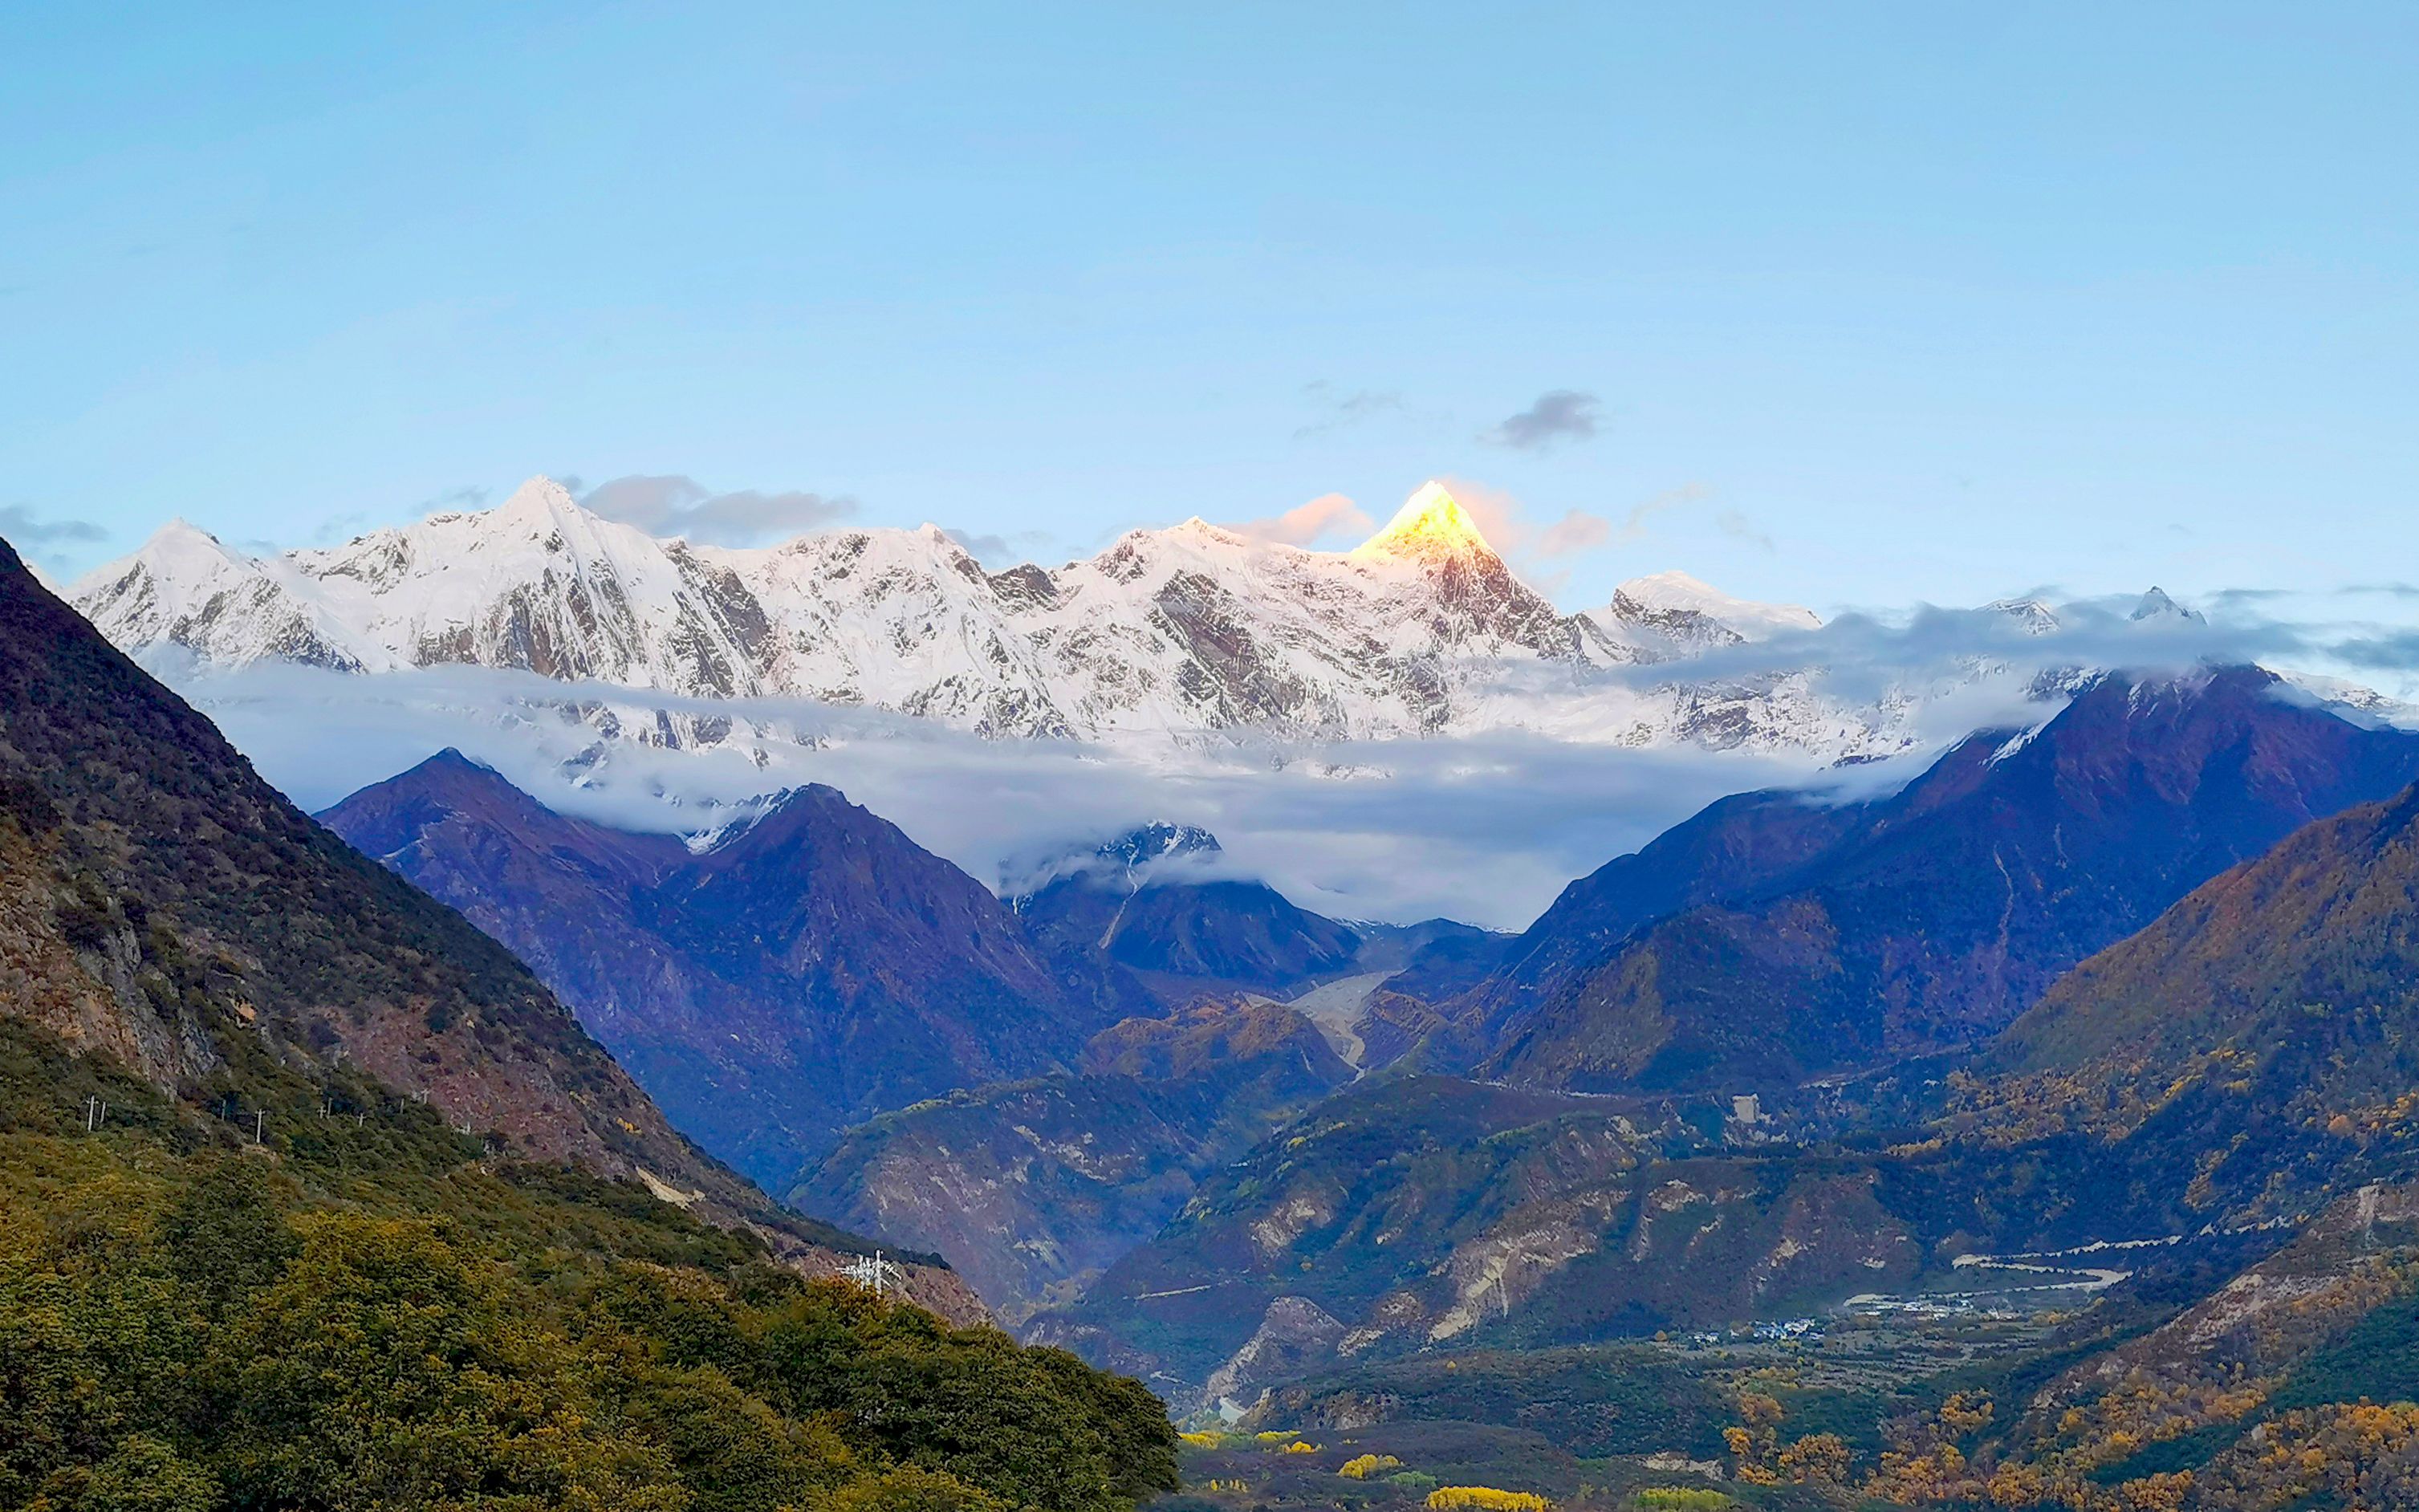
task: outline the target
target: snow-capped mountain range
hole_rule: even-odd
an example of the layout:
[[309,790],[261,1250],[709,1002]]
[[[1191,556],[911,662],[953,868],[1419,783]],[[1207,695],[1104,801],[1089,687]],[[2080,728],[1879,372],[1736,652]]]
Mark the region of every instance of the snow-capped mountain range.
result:
[[[1345,553],[1265,543],[1200,520],[1128,533],[1097,556],[1051,570],[1028,563],[992,573],[939,528],[834,530],[752,550],[659,539],[586,510],[557,482],[539,476],[487,512],[440,514],[332,548],[251,557],[180,521],[72,587],[73,603],[116,643],[136,653],[176,646],[214,671],[278,659],[358,674],[457,665],[506,669],[690,700],[789,697],[917,715],[994,737],[1056,735],[1093,739],[1260,733],[1308,739],[1360,739],[1515,729],[1628,745],[1684,743],[1842,756],[1900,748],[1891,711],[1826,700],[1799,674],[1692,680],[1686,663],[1708,651],[1820,627],[1810,610],[1733,599],[1678,572],[1629,581],[1602,608],[1567,615],[1519,580],[1445,487],[1426,484],[1375,537]],[[688,716],[629,731],[670,745],[731,739],[732,721]]]

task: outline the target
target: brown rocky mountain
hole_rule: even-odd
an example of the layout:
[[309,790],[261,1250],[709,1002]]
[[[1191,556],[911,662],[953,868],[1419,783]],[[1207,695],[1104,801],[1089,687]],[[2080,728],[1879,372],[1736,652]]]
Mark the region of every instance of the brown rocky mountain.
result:
[[[0,1011],[87,1053],[108,1054],[174,1095],[203,1099],[233,1061],[260,1057],[329,1074],[351,1067],[522,1156],[640,1181],[665,1199],[761,1232],[802,1264],[831,1270],[849,1237],[780,1212],[747,1182],[696,1149],[521,963],[452,912],[355,852],[270,789],[209,722],[148,677],[36,580],[4,542],[0,548]],[[979,1312],[953,1275],[923,1267],[917,1294],[963,1317]]]

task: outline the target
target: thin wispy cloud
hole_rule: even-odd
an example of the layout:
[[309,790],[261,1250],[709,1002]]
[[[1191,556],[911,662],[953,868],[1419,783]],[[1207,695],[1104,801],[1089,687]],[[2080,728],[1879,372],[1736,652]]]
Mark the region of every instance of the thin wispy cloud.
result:
[[1403,395],[1395,391],[1342,390],[1323,379],[1304,385],[1303,395],[1319,412],[1319,417],[1297,428],[1293,434],[1295,440],[1306,440],[1344,429],[1381,416],[1404,413],[1406,407]]
[[[472,512],[485,508],[492,492],[486,487],[474,485],[462,485],[443,491],[423,501],[417,511],[422,517],[449,512]],[[578,480],[575,478],[566,482],[565,486],[571,491],[578,493]]]
[[1606,518],[1573,509],[1540,532],[1534,548],[1535,554],[1548,558],[1561,557],[1604,545],[1610,537],[1612,527]]
[[2337,649],[2338,655],[2352,667],[2371,671],[2406,671],[2419,665],[2419,631],[2405,630],[2356,637],[2342,643]]
[[[1489,544],[1502,556],[1525,562],[1555,560],[1602,546],[1613,538],[1614,528],[1610,520],[1574,506],[1553,520],[1541,523],[1532,517],[1526,505],[1507,491],[1470,479],[1451,477],[1441,480],[1476,523]],[[1557,590],[1550,575],[1540,579],[1540,586],[1549,593]]]
[[108,532],[90,521],[45,517],[23,504],[0,505],[0,535],[23,550],[40,550],[62,546],[95,544],[108,539]]
[[1570,390],[1553,390],[1540,395],[1529,408],[1508,417],[1480,434],[1479,440],[1490,444],[1532,452],[1544,452],[1561,443],[1589,440],[1600,433],[1599,400],[1592,393]]
[[1716,517],[1716,527],[1723,535],[1758,547],[1767,552],[1778,550],[1773,538],[1742,512],[1733,509],[1719,512]]
[[1056,545],[1056,537],[1048,532],[1036,530],[1004,533],[978,533],[946,528],[944,532],[981,563],[993,569],[1036,560],[1043,548]]
[[1230,524],[1225,527],[1240,534],[1273,544],[1307,547],[1327,536],[1364,536],[1374,529],[1375,522],[1354,501],[1339,493],[1327,493],[1277,516]]
[[0,539],[6,539],[46,582],[57,583],[92,560],[85,549],[110,539],[108,531],[90,521],[47,516],[23,504],[0,505]]
[[596,514],[658,536],[678,536],[701,543],[739,547],[785,539],[852,516],[856,507],[854,500],[805,491],[761,492],[755,489],[716,494],[686,475],[628,475],[601,483],[579,498],[582,505]]

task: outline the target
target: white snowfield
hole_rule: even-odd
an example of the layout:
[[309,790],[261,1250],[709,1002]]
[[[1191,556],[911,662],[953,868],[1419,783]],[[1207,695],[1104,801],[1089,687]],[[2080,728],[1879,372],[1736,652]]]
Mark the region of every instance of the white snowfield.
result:
[[[1443,486],[1426,484],[1377,536],[1348,553],[1266,544],[1198,520],[1128,534],[1089,561],[989,572],[939,529],[839,529],[753,550],[662,540],[585,511],[560,484],[540,476],[492,511],[440,514],[330,548],[253,558],[178,520],[72,588],[74,605],[122,649],[181,647],[212,670],[280,659],[362,674],[450,665],[517,670],[693,700],[779,696],[898,711],[996,737],[1061,735],[1102,741],[1253,733],[1325,741],[1517,730],[1594,742],[1802,752],[1822,760],[1903,748],[1899,711],[1826,700],[1803,674],[1692,681],[1686,663],[1704,651],[1819,627],[1810,610],[1735,600],[1677,572],[1631,581],[1604,608],[1566,615],[1518,580]],[[732,721],[689,713],[625,725],[624,734],[668,745],[711,745],[734,738]]]

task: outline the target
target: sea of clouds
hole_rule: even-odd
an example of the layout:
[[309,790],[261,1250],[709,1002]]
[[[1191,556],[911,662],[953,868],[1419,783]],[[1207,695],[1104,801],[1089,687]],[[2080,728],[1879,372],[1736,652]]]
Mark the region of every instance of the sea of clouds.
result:
[[[1819,801],[1868,796],[1904,782],[1947,746],[1977,730],[2021,731],[2051,717],[2063,702],[2042,691],[2093,667],[2167,676],[2225,661],[2404,676],[2395,634],[2356,621],[2291,623],[2266,615],[2250,597],[2227,601],[2211,622],[2128,619],[2131,601],[2059,605],[2060,631],[2035,635],[2004,611],[1921,609],[1898,616],[1846,614],[1817,630],[1720,650],[1685,664],[1690,681],[1740,683],[1797,674],[1846,704],[1900,700],[1909,748],[1889,759],[1837,766],[1802,754],[1609,745],[1523,731],[1384,741],[1302,743],[1247,736],[1103,744],[1061,740],[994,740],[912,717],[792,700],[702,701],[458,667],[365,677],[275,663],[214,673],[162,653],[149,665],[209,716],[271,782],[315,811],[451,746],[491,767],[552,808],[625,828],[699,833],[727,823],[765,794],[812,781],[832,785],[983,881],[1009,889],[1069,853],[1153,820],[1199,825],[1217,835],[1224,852],[1190,865],[1267,880],[1303,905],[1344,918],[1410,921],[1441,915],[1505,930],[1524,926],[1567,884],[1726,794],[1794,786]],[[1671,679],[1670,666],[1602,672],[1606,691]],[[734,720],[747,738],[692,745],[697,721]],[[2408,706],[2366,701],[2355,718],[2401,719]]]

